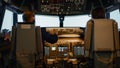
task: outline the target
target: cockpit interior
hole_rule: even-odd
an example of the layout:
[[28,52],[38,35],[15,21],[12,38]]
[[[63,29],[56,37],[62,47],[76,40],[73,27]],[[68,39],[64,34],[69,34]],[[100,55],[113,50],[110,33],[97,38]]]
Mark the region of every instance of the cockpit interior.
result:
[[[120,35],[120,0],[0,0],[0,68],[120,68]],[[102,7],[105,9],[105,13],[106,19],[91,19],[91,10],[98,7]],[[35,24],[28,23],[24,23],[23,18],[22,20],[23,13],[26,11],[33,11],[35,14]]]

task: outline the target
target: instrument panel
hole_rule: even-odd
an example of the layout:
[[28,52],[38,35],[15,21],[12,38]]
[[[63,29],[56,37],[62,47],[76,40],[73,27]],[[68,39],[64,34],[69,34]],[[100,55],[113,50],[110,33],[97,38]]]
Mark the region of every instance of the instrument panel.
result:
[[84,35],[80,35],[84,33],[83,29],[76,27],[59,28],[55,27],[57,28],[52,28],[48,27],[47,29],[46,27],[46,32],[49,32],[51,34],[56,34],[58,37],[58,41],[56,43],[52,44],[48,42],[44,41],[44,53],[45,55],[43,56],[50,58],[65,58],[78,57],[82,55],[84,55],[84,42],[83,38],[85,37],[80,37]]

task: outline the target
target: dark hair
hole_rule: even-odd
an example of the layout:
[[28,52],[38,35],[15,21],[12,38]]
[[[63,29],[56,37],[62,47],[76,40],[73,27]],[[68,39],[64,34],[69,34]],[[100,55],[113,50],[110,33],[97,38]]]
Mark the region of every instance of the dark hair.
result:
[[98,7],[94,9],[93,9],[91,13],[92,17],[92,18],[96,19],[105,18],[105,9],[102,7]]
[[23,21],[25,22],[30,21],[28,20],[32,17],[34,17],[34,12],[32,11],[25,11],[23,15]]

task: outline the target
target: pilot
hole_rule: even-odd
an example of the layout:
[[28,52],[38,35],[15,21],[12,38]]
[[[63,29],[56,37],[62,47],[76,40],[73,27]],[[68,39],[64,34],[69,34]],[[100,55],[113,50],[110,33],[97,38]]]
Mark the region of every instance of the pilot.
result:
[[[46,41],[53,44],[53,43],[57,42],[58,38],[56,34],[51,34],[45,31],[47,30],[43,29],[42,30],[42,38],[43,42]],[[35,13],[32,11],[25,11],[23,14],[23,21],[26,23],[31,23],[35,24]]]

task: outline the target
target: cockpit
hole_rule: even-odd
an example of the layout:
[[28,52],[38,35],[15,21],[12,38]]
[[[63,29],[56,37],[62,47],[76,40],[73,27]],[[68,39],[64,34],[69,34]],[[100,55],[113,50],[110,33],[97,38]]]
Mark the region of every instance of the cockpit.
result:
[[[120,37],[120,30],[119,32],[120,26],[120,1],[118,0],[0,0],[0,40],[0,53],[0,68],[5,68],[9,67],[16,68],[20,67],[21,68],[74,68],[105,68],[119,68],[120,56],[120,47],[119,43]],[[102,7],[105,9],[106,13],[105,13],[106,19],[95,19],[91,19],[91,10],[97,7]],[[24,11],[29,11],[27,10],[36,12],[35,13],[35,24],[28,24],[24,23],[22,18]],[[102,24],[95,24],[99,22]],[[107,23],[106,22],[109,22],[109,24]],[[103,26],[104,24],[105,23],[105,26]],[[90,22],[89,24],[87,23]]]

